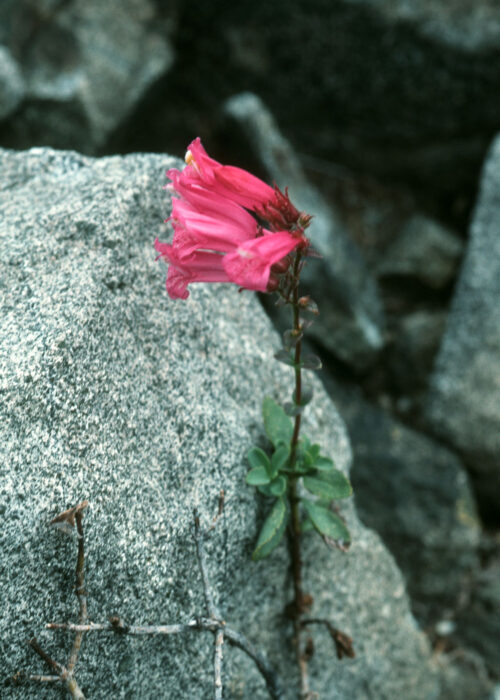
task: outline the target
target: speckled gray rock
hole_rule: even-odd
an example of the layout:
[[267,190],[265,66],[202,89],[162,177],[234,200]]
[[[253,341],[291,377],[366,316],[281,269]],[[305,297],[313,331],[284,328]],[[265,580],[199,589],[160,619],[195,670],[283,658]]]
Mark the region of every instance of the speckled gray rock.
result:
[[[263,393],[281,395],[290,371],[269,359],[279,341],[254,296],[231,287],[197,287],[187,302],[171,302],[164,292],[164,269],[154,262],[154,236],[164,237],[169,200],[163,189],[165,169],[177,163],[167,156],[139,155],[92,160],[73,153],[37,149],[24,153],[0,151],[1,288],[0,343],[0,504],[1,514],[0,641],[2,698],[52,698],[56,691],[48,686],[11,687],[7,678],[18,669],[43,670],[24,640],[35,633],[54,656],[63,657],[68,638],[43,631],[43,622],[76,618],[73,584],[75,542],[46,526],[55,513],[86,498],[91,504],[86,517],[89,617],[96,622],[117,613],[131,623],[178,622],[203,611],[203,594],[192,541],[192,509],[196,504],[206,520],[214,514],[219,488],[226,491],[225,513],[208,547],[210,573],[224,617],[263,647],[284,678],[292,679],[289,627],[282,612],[290,596],[287,549],[282,545],[269,560],[255,564],[249,559],[264,509],[254,490],[244,486],[245,454],[252,441],[262,437],[260,410]],[[438,681],[426,641],[410,614],[401,574],[376,535],[361,526],[351,504],[343,508],[354,538],[349,554],[328,550],[319,539],[306,542],[304,559],[307,584],[315,598],[315,610],[355,637],[357,659],[338,662],[325,634],[315,631],[316,653],[311,663],[312,684],[326,700],[375,698],[436,699]],[[81,685],[90,698],[212,698],[212,640],[206,636],[137,639],[87,635],[77,669]],[[305,422],[311,436],[320,440],[342,469],[348,468],[351,452],[343,423],[317,381],[317,399]],[[224,678],[227,698],[266,698],[263,683],[250,662],[238,651],[225,649]]]
[[0,45],[0,122],[13,113],[21,102],[24,96],[25,90],[24,82],[19,67],[6,47]]
[[104,3],[98,0],[61,2],[22,0],[3,0],[0,4],[0,40],[7,46],[22,68],[26,83],[26,98],[22,107],[3,131],[3,143],[19,148],[41,143],[59,147],[73,147],[92,154],[104,146],[111,135],[128,120],[140,102],[167,72],[174,59],[163,27],[158,21],[155,5],[151,0],[110,0]]
[[500,308],[498,303],[500,292],[500,237],[497,232],[500,215],[500,138],[496,138],[491,148],[483,172],[479,196],[470,231],[470,239],[454,297],[445,333],[431,382],[426,411],[430,427],[460,449],[475,472],[475,481],[485,508],[489,506],[493,513],[498,510],[500,498]]
[[455,609],[472,573],[479,565],[480,526],[466,471],[457,456],[433,440],[408,428],[378,407],[372,406],[355,391],[328,385],[346,423],[353,450],[352,482],[356,493],[359,514],[364,523],[378,532],[395,557],[405,576],[415,611],[426,624],[439,620],[445,609]]
[[314,248],[320,253],[321,258],[305,266],[302,276],[303,291],[311,295],[321,307],[321,314],[310,330],[310,335],[336,357],[357,371],[363,371],[375,363],[384,345],[384,315],[376,281],[366,264],[360,251],[345,229],[335,211],[308,179],[290,143],[282,134],[268,109],[256,95],[244,93],[235,96],[225,103],[225,113],[240,130],[240,136],[249,143],[250,149],[266,172],[267,179],[282,188],[288,187],[293,202],[301,210],[314,214],[314,227],[311,234]]

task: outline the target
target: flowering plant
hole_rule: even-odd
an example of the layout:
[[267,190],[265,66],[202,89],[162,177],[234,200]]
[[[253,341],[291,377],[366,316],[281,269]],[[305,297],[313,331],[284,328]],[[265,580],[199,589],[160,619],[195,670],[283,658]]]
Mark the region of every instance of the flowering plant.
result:
[[[189,296],[188,285],[198,282],[231,282],[242,288],[262,292],[276,292],[279,296],[278,303],[292,308],[293,326],[283,334],[283,348],[274,357],[294,369],[294,387],[291,399],[282,406],[267,396],[263,403],[264,428],[272,447],[267,452],[255,445],[248,453],[250,468],[246,478],[248,484],[257,488],[270,502],[269,513],[262,526],[253,555],[254,560],[264,559],[280,543],[288,527],[294,587],[294,600],[288,608],[294,621],[294,637],[303,698],[308,696],[307,653],[301,642],[301,633],[308,622],[304,617],[312,604],[312,598],[302,590],[301,533],[314,530],[327,541],[333,541],[343,550],[349,545],[350,535],[345,523],[331,508],[333,501],[349,497],[352,492],[351,485],[343,473],[336,469],[332,460],[321,454],[321,447],[300,434],[302,413],[312,398],[312,389],[304,385],[302,371],[320,369],[321,363],[316,356],[304,357],[302,351],[303,333],[319,312],[311,297],[299,297],[300,275],[307,258],[314,254],[305,233],[313,217],[295,208],[286,191],[271,187],[245,170],[221,164],[209,157],[198,138],[191,143],[186,154],[186,167],[181,171],[173,169],[166,173],[172,184],[167,186],[174,195],[171,218],[174,234],[172,245],[155,240],[155,248],[169,266],[166,286],[169,297],[185,299]],[[335,630],[338,657],[354,655],[349,637]]]
[[[279,275],[289,267],[288,255],[294,250],[306,248],[309,244],[303,233],[311,218],[299,213],[292,205],[287,195],[271,187],[244,170],[230,166],[224,166],[207,156],[199,138],[190,145],[186,158],[187,166],[182,172],[173,169],[166,173],[173,183],[168,186],[180,198],[174,198],[171,218],[176,233],[172,245],[155,241],[155,248],[170,265],[167,280],[167,291],[172,298],[188,298],[187,286],[194,282],[232,282],[243,288],[262,292],[271,291],[279,286]],[[256,217],[267,221],[269,228],[265,229]]]

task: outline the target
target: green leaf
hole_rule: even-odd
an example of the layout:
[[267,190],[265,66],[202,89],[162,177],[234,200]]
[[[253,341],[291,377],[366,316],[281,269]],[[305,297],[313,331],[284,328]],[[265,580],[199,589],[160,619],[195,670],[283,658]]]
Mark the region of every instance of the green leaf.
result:
[[317,456],[313,461],[315,468],[321,471],[328,472],[334,470],[334,461],[329,458],[321,456]]
[[308,452],[310,445],[310,441],[308,437],[304,436],[299,441],[297,447],[294,466],[293,471],[300,474],[304,474],[309,473],[313,469],[310,457],[308,457]]
[[301,331],[297,332],[293,329],[288,329],[283,334],[283,343],[285,350],[290,350],[295,347],[299,340],[302,340],[303,334]]
[[307,518],[301,523],[300,528],[301,533],[304,533],[309,532],[315,529],[313,524],[311,520]]
[[307,466],[302,458],[298,457],[296,460],[294,467],[293,472],[303,475],[309,474],[311,471],[311,467]]
[[283,495],[287,488],[287,480],[284,476],[280,475],[275,479],[273,480],[269,486],[269,489],[272,494],[277,497]]
[[305,469],[306,472],[315,472],[316,470],[314,464],[314,460],[309,451],[307,451],[302,455],[302,459]]
[[309,296],[306,297],[303,297],[299,300],[301,317],[303,314],[306,318],[308,314],[314,316],[319,316],[319,310],[317,305],[315,301]]
[[322,498],[326,498],[332,500],[334,497],[333,492],[333,488],[326,482],[314,477],[309,476],[305,476],[303,479],[304,486],[307,490],[313,494]]
[[283,408],[277,404],[270,398],[265,397],[263,404],[263,416],[266,433],[273,444],[276,448],[281,443],[289,444],[291,440],[293,432],[293,425],[290,419],[286,414]]
[[322,368],[322,363],[319,357],[315,355],[309,355],[304,358],[301,364],[302,368],[306,370],[318,370]]
[[308,328],[316,319],[319,314],[318,305],[309,297],[302,297],[299,303],[301,307],[300,312],[301,329],[304,330]]
[[295,361],[293,356],[288,351],[283,349],[279,351],[274,354],[274,358],[280,362],[290,366],[295,366]]
[[334,468],[333,470],[315,475],[322,480],[328,481],[337,494],[332,498],[336,499],[342,499],[350,497],[352,495],[353,491],[351,484],[347,477],[340,471]]
[[[315,463],[318,459],[320,454],[320,449],[321,449],[319,444],[314,444],[309,447],[308,451]],[[329,458],[324,458],[327,459]]]
[[267,497],[273,497],[273,495],[270,488],[270,484],[265,484],[267,485],[258,486],[257,488],[260,493]]
[[271,461],[271,467],[269,473],[272,479],[278,474],[279,470],[285,467],[288,461],[290,454],[290,449],[289,445],[283,443],[278,446],[272,456]]
[[246,477],[246,481],[248,485],[255,486],[260,486],[264,485],[269,484],[271,480],[267,471],[265,467],[259,466],[252,469],[247,473]]
[[302,413],[304,408],[302,405],[298,405],[290,402],[286,402],[283,407],[287,415],[291,417],[294,417]]
[[341,540],[346,543],[350,543],[350,535],[348,530],[340,518],[330,510],[316,504],[311,501],[303,499],[302,502],[303,506],[317,531],[321,534],[335,540]]
[[255,550],[252,556],[254,561],[258,561],[268,556],[281,540],[285,531],[288,518],[288,512],[284,498],[279,498],[274,505],[266,519],[261,529]]
[[309,318],[305,318],[301,313],[300,320],[300,326],[302,331],[306,331],[313,324],[315,320],[313,317]]
[[305,455],[308,451],[310,447],[310,441],[308,437],[304,436],[298,442],[296,454],[297,454],[297,458],[303,459]]
[[304,384],[302,387],[300,405],[296,399],[296,393],[294,390],[293,394],[292,399],[295,404],[304,407],[312,400],[313,394],[313,390],[312,386]]
[[251,467],[255,468],[256,467],[262,466],[269,470],[270,466],[270,462],[269,458],[263,450],[257,447],[252,447],[247,454],[247,458],[249,462]]
[[306,489],[315,495],[328,500],[347,498],[352,494],[352,488],[347,478],[340,471],[336,470],[328,472],[320,472],[312,476],[308,476],[304,477],[303,482]]

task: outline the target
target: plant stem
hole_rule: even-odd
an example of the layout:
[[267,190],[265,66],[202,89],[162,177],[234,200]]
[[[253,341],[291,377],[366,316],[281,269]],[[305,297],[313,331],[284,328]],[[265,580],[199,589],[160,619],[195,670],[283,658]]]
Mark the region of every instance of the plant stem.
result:
[[[307,666],[307,662],[302,650],[301,637],[302,626],[301,617],[304,611],[304,594],[302,588],[302,574],[300,513],[298,491],[298,475],[290,477],[289,484],[288,497],[291,509],[290,551],[291,555],[294,592],[293,608],[294,624],[294,642],[301,680],[301,689],[300,698],[306,698],[309,694],[309,688]],[[300,407],[302,395],[301,356],[302,345],[300,337],[301,330],[300,326],[299,283],[301,256],[300,250],[296,255],[293,270],[293,288],[292,297],[293,319],[293,331],[299,338],[295,346],[294,366],[295,378],[295,392],[294,403]],[[294,429],[290,446],[290,466],[293,471],[295,465],[297,448],[301,424],[301,412],[295,416]]]
[[[300,325],[299,290],[299,283],[301,256],[300,251],[296,254],[293,271],[293,289],[292,296],[293,318],[293,331],[299,338],[295,346],[294,364],[295,380],[295,404],[300,406],[302,395],[301,358],[301,353],[302,345],[300,337],[301,330]],[[301,412],[295,416],[295,422],[294,429],[291,441],[291,451],[290,464],[293,469],[295,464],[296,450],[300,431],[301,421]]]

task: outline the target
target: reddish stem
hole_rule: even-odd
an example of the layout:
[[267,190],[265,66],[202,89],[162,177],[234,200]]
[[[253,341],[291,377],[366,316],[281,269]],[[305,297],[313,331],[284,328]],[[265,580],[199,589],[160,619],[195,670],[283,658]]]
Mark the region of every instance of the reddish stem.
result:
[[[294,641],[301,680],[301,697],[306,698],[309,693],[307,662],[302,650],[301,637],[302,626],[301,617],[304,611],[304,594],[302,588],[302,573],[300,512],[298,492],[298,475],[292,475],[289,484],[288,497],[291,509],[290,554],[291,553],[294,594],[293,606],[294,626]],[[295,393],[294,402],[296,406],[300,406],[302,397],[301,355],[302,345],[300,335],[301,331],[300,322],[299,291],[298,292],[301,263],[301,254],[299,250],[295,258],[293,272],[293,291],[292,296],[293,318],[293,332],[299,338],[295,346],[294,364],[295,378]],[[301,412],[295,416],[294,428],[290,445],[290,468],[294,470],[301,423]]]

